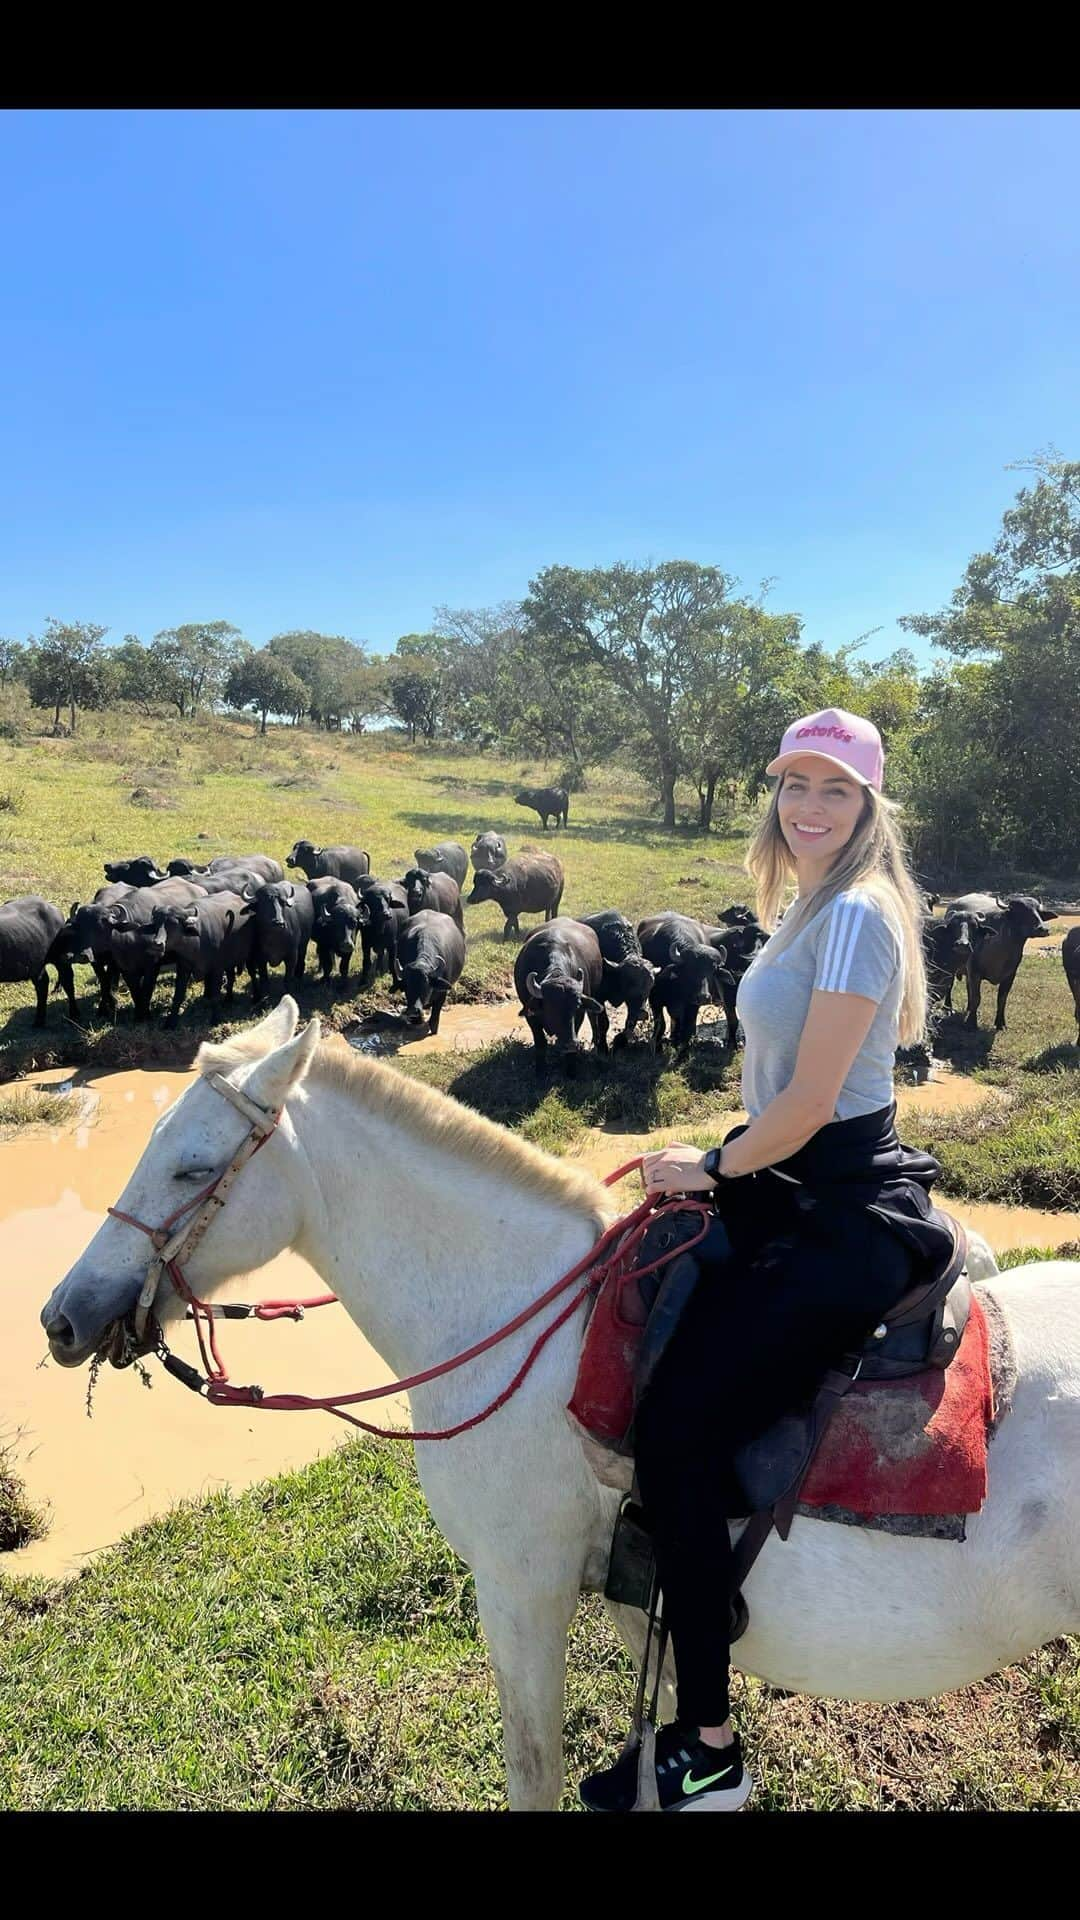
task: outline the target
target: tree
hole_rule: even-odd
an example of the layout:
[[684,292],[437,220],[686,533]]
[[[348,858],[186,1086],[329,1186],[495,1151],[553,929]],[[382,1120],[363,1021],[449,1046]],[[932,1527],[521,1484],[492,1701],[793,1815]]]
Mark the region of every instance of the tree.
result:
[[341,636],[328,636],[309,630],[295,630],[272,636],[266,651],[287,664],[309,690],[309,711],[316,725],[329,729],[340,728],[345,720],[363,719],[379,708],[370,706],[372,679],[361,672],[372,664],[364,647]]
[[12,639],[0,638],[0,691],[6,690],[8,682],[18,680],[25,668],[27,649],[23,644]]
[[718,634],[732,580],[718,569],[676,560],[653,567],[636,568],[621,564],[609,569],[548,568],[533,581],[523,608],[529,627],[541,640],[564,647],[571,659],[601,667],[626,696],[642,731],[647,768],[659,788],[665,827],[675,826],[675,786],[682,768],[679,716],[705,651]]
[[270,712],[292,717],[306,710],[309,694],[308,688],[284,661],[271,655],[266,648],[251,653],[234,664],[225,683],[224,696],[229,705],[237,708],[252,707],[261,714],[260,734],[265,734],[267,717]]
[[990,551],[974,555],[948,607],[940,613],[906,616],[900,624],[982,671],[961,677],[956,670],[937,685],[922,714],[912,773],[912,801],[927,832],[948,803],[958,818],[970,812],[964,779],[972,777],[970,755],[938,756],[936,738],[944,732],[948,687],[957,688],[981,772],[979,841],[967,843],[967,855],[1065,874],[1076,870],[1075,822],[1080,810],[1080,759],[1075,750],[1075,716],[1080,707],[1080,464],[1046,452],[1021,465],[1037,475],[1034,486],[1021,488]]
[[61,706],[68,705],[71,731],[76,732],[78,707],[93,708],[103,704],[107,693],[107,678],[100,643],[108,628],[90,623],[65,623],[51,616],[47,621],[42,639],[32,646],[29,661],[28,683],[32,705],[54,707],[54,726],[59,726]]
[[213,706],[221,697],[230,671],[243,654],[246,643],[242,642],[239,630],[225,620],[201,623],[189,623],[157,634],[150,650],[154,658],[156,674],[164,696],[176,704],[181,718],[194,717],[200,706]]
[[760,606],[732,600],[722,610],[714,631],[700,640],[675,717],[680,761],[695,783],[699,800],[699,829],[705,833],[711,828],[718,784],[724,780],[733,799],[741,785],[756,791],[764,782],[764,768],[786,726],[803,710],[799,645],[800,623],[795,615],[767,614]]
[[113,698],[134,702],[147,715],[151,714],[154,702],[168,697],[152,649],[145,646],[133,635],[126,635],[122,642],[109,649],[107,658]]

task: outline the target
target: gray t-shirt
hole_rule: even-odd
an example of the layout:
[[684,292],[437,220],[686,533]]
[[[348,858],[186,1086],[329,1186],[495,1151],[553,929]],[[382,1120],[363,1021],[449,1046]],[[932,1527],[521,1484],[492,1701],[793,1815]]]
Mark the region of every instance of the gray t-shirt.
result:
[[900,931],[879,901],[859,887],[840,893],[784,946],[775,949],[772,940],[758,952],[738,987],[737,1010],[746,1038],[741,1097],[752,1119],[791,1082],[813,990],[856,994],[879,1003],[871,1027],[842,1085],[833,1118],[844,1120],[889,1106],[894,1099],[893,1068],[903,984],[903,952]]

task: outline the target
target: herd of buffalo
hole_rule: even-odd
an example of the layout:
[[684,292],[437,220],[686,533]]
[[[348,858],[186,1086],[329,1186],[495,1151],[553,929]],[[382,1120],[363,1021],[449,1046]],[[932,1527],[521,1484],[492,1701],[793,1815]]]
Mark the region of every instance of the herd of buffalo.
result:
[[[162,868],[148,855],[105,862],[105,886],[68,913],[33,894],[0,905],[0,982],[32,982],[37,995],[36,1026],[45,1025],[50,965],[76,1019],[75,963],[90,964],[98,981],[100,1014],[111,1018],[121,982],[130,995],[136,1019],[147,1020],[159,974],[172,967],[175,987],[166,1025],[176,1025],[191,981],[200,980],[211,1008],[233,996],[237,974],[247,971],[255,1006],[269,995],[271,968],[284,968],[283,984],[302,980],[311,944],[323,979],[346,979],[358,941],[364,984],[387,972],[405,999],[405,1023],[437,1032],[442,1006],[466,964],[464,905],[496,901],[505,917],[504,940],[520,936],[520,915],[543,913],[545,922],[526,935],[515,959],[514,982],[540,1067],[551,1049],[571,1065],[587,1018],[597,1055],[608,1053],[609,1007],[626,1007],[625,1021],[613,1044],[620,1048],[650,1016],[654,1046],[688,1052],[704,1004],[723,1008],[728,1046],[737,1044],[736,998],[739,980],[768,936],[748,907],[731,905],[711,923],[669,910],[634,923],[613,909],[573,918],[560,914],[565,874],[556,855],[531,849],[511,858],[502,835],[481,831],[468,852],[455,840],[419,849],[401,881],[373,877],[369,855],[359,847],[296,841],[283,864],[268,854],[223,855],[202,866],[178,857]],[[951,1010],[953,985],[961,978],[967,987],[966,1027],[976,1028],[983,980],[998,987],[996,1026],[1003,1029],[1008,995],[1028,939],[1047,934],[1043,908],[1032,897],[970,894],[954,900],[935,918],[936,896],[927,898],[924,943],[935,1020]],[[1080,1028],[1080,926],[1066,935],[1062,957]],[[565,793],[548,788],[518,796],[541,815],[566,824]]]

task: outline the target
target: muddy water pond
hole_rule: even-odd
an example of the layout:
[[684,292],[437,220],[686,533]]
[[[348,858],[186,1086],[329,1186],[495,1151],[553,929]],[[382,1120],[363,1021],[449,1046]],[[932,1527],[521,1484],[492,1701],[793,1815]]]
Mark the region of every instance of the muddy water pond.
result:
[[[149,1394],[133,1372],[102,1371],[90,1421],[85,1414],[86,1372],[68,1373],[49,1362],[37,1315],[51,1288],[89,1241],[125,1184],[157,1117],[190,1083],[193,1073],[147,1069],[123,1072],[43,1072],[30,1085],[70,1085],[73,1120],[64,1128],[27,1128],[0,1141],[0,1441],[10,1441],[31,1499],[49,1512],[47,1537],[3,1558],[3,1571],[61,1575],[77,1570],[87,1556],[178,1500],[226,1487],[236,1490],[312,1459],[341,1442],[342,1428],[327,1414],[291,1419],[211,1408],[152,1366]],[[293,1388],[314,1394],[384,1383],[393,1377],[342,1309],[327,1307],[296,1323],[227,1322],[229,1369],[237,1380],[257,1379],[270,1391]],[[522,1030],[515,1003],[446,1009],[438,1036],[377,1034],[371,1052],[467,1051]],[[983,1232],[995,1248],[1062,1242],[1078,1237],[1075,1215],[949,1202],[956,1214]],[[315,1275],[297,1255],[284,1254],[255,1276],[239,1277],[222,1290],[222,1298],[246,1299],[323,1291]],[[900,1110],[949,1111],[999,1095],[936,1066],[930,1083],[899,1090]],[[592,1128],[572,1151],[600,1174],[666,1138]],[[173,1343],[186,1358],[197,1359],[192,1329],[180,1328]],[[409,1410],[403,1398],[383,1402],[388,1422],[404,1424]],[[742,1116],[723,1115],[724,1128]]]
[[[0,1440],[13,1443],[16,1462],[32,1501],[47,1508],[50,1525],[46,1537],[0,1559],[3,1571],[56,1575],[75,1571],[88,1555],[179,1500],[226,1487],[236,1490],[310,1460],[339,1443],[345,1430],[330,1415],[282,1416],[210,1408],[151,1363],[152,1390],[147,1391],[133,1371],[102,1370],[89,1420],[86,1413],[87,1371],[67,1372],[50,1362],[37,1315],[53,1286],[85,1246],[122,1190],[159,1114],[183,1091],[193,1074],[148,1070],[75,1076],[71,1096],[82,1108],[81,1120],[66,1130],[28,1129],[0,1144]],[[314,1394],[384,1383],[393,1377],[342,1309],[329,1305],[301,1322],[226,1322],[228,1365],[235,1380],[259,1380],[269,1390],[299,1389]],[[221,1290],[220,1298],[299,1297],[326,1291],[305,1261],[285,1253],[253,1277],[238,1277]],[[178,1327],[172,1344],[185,1358],[198,1361],[191,1327]],[[408,1404],[398,1398],[382,1403],[389,1424],[404,1424]],[[38,1076],[32,1084],[57,1084],[73,1077],[60,1072]]]

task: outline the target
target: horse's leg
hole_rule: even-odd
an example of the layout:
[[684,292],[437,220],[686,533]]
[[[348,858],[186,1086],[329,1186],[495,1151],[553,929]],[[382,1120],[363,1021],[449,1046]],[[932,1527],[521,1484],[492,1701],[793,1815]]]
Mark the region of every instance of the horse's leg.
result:
[[559,1804],[564,1779],[563,1736],[568,1631],[579,1598],[576,1579],[543,1594],[516,1588],[508,1591],[504,1581],[491,1584],[476,1576],[478,1608],[500,1699],[509,1804],[512,1811],[553,1811]]

